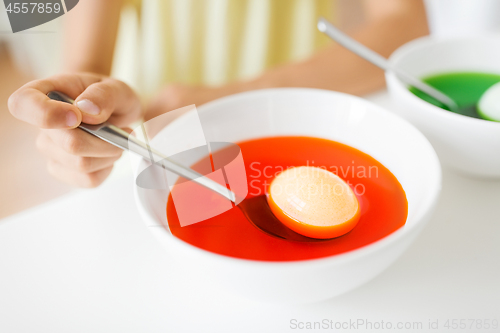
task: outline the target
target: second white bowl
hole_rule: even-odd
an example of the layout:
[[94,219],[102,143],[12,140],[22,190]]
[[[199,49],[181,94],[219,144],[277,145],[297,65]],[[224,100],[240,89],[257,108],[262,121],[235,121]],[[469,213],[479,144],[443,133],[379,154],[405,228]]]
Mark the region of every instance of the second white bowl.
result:
[[[447,165],[463,173],[477,177],[494,178],[500,178],[500,123],[473,118],[453,113],[430,104],[422,100],[409,91],[406,85],[393,74],[388,72],[386,78],[389,92],[395,104],[397,113],[408,120],[424,133],[436,150],[443,164]],[[430,75],[451,72],[484,72],[496,74],[500,74],[500,38],[496,37],[437,39],[430,37],[424,37],[403,45],[391,55],[390,60],[393,65],[417,77],[424,77]]]

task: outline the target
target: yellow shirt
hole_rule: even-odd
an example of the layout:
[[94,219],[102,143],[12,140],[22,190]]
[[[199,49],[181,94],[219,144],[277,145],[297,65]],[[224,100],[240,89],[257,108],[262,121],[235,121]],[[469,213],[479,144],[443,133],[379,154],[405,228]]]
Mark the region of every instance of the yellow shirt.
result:
[[129,6],[124,10],[115,55],[114,74],[127,81],[146,94],[152,93],[161,86],[173,82],[189,84],[217,85],[240,79],[247,79],[258,75],[267,68],[291,61],[305,58],[329,42],[327,38],[317,31],[316,24],[318,17],[323,16],[332,19],[334,10],[334,0],[129,0]]

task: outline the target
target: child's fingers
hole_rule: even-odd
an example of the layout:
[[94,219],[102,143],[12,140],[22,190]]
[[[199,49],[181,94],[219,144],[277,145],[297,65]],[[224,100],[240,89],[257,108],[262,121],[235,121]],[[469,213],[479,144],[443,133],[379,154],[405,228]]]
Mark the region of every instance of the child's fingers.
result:
[[43,133],[37,138],[37,147],[41,153],[45,155],[50,160],[56,161],[63,166],[71,170],[81,173],[92,173],[112,166],[122,155],[107,157],[91,157],[71,155],[65,151],[59,146],[53,143],[49,137]]
[[122,155],[122,149],[112,145],[80,129],[73,129],[71,130],[43,130],[50,138],[54,144],[60,147],[69,154],[78,156],[89,157],[114,157]]
[[123,82],[109,78],[105,78],[99,82],[94,83],[87,87],[75,100],[75,104],[82,113],[82,122],[89,124],[99,124],[104,122],[110,118],[110,122],[118,126],[122,126],[127,125],[136,120],[140,117],[141,108],[139,100],[131,88]]
[[81,113],[76,107],[72,105],[51,100],[39,90],[35,88],[22,88],[9,97],[9,109],[13,116],[21,120],[41,128],[50,128],[54,129],[69,128],[74,128],[80,124],[82,117]]
[[[94,74],[85,73],[81,74],[66,74],[54,76],[48,79],[32,81],[19,89],[10,96],[8,103],[10,112],[17,118],[41,128],[61,129],[77,127],[82,121],[91,124],[96,124],[104,122],[111,116],[113,123],[119,126],[130,123],[140,118],[141,109],[139,100],[133,90],[124,83],[120,81]],[[75,99],[77,106],[52,100],[46,96],[49,91],[60,91]]]
[[73,128],[79,125],[82,119],[81,113],[77,107],[72,105],[51,100],[46,96],[48,92],[55,90],[63,92],[70,96],[75,97],[82,93],[90,84],[102,81],[102,76],[90,74],[65,74],[51,77],[47,79],[33,81],[23,86],[11,95],[8,102],[9,109],[13,116],[21,120],[42,128]]

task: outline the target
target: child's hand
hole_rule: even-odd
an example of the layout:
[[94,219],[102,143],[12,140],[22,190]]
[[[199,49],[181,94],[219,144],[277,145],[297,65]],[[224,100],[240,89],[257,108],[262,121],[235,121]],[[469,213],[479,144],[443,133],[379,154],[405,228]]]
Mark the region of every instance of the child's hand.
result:
[[[140,101],[134,91],[123,82],[96,74],[87,73],[58,75],[42,80],[33,81],[23,86],[10,96],[8,103],[9,110],[16,118],[41,128],[42,130],[37,140],[37,147],[48,159],[48,169],[53,176],[68,183],[83,187],[96,187],[109,175],[114,163],[122,154],[122,150],[118,148],[76,128],[81,122],[89,124],[99,124],[109,120],[112,124],[123,127],[139,119],[141,111]],[[51,91],[60,91],[75,99],[75,105],[60,102],[49,99],[46,95]]]

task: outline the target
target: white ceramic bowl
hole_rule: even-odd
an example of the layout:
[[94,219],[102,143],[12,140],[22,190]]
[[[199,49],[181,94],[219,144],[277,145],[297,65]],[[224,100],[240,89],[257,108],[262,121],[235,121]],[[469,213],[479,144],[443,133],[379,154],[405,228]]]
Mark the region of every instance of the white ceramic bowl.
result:
[[[347,253],[319,259],[289,262],[267,262],[238,259],[212,253],[195,247],[173,236],[159,225],[166,220],[165,208],[168,192],[136,188],[137,205],[145,223],[165,248],[185,266],[189,266],[200,279],[210,278],[236,293],[261,300],[298,303],[316,301],[333,297],[359,286],[373,278],[395,261],[412,242],[430,217],[437,201],[441,186],[441,171],[439,161],[431,145],[417,129],[399,117],[363,99],[337,92],[309,89],[271,89],[245,93],[222,98],[200,107],[199,111],[207,138],[211,141],[236,142],[253,138],[284,135],[312,136],[338,141],[359,149],[375,158],[383,164],[396,176],[406,192],[409,208],[406,225],[383,239],[369,245]],[[186,115],[179,118],[161,131],[153,141],[153,145],[186,125]],[[135,171],[140,172],[147,165],[145,161],[136,160]],[[181,145],[178,141],[170,145]]]
[[[443,164],[468,175],[485,178],[500,178],[500,123],[482,120],[456,114],[442,109],[423,101],[411,93],[403,83],[391,73],[386,73],[386,80],[390,94],[395,104],[397,113],[412,123],[425,134],[436,150]],[[500,37],[484,37],[441,39],[437,39],[430,37],[424,37],[403,45],[391,55],[390,60],[393,65],[417,77],[448,72],[476,71],[500,74]]]

